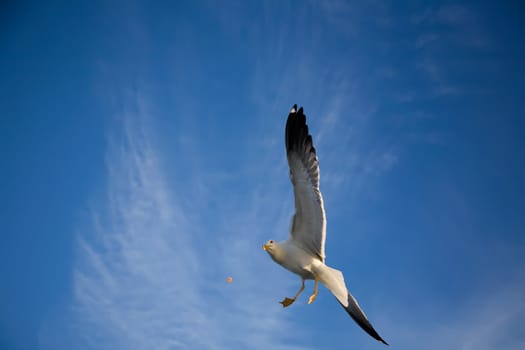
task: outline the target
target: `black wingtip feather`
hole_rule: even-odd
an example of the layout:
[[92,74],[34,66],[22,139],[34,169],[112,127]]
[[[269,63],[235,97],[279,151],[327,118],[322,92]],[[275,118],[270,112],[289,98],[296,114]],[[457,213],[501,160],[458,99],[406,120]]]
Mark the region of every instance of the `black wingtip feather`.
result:
[[[286,130],[285,134],[286,138],[285,142],[287,151],[298,150],[303,147],[303,143],[309,139],[309,144],[312,145],[312,142],[308,127],[306,123],[306,117],[303,111],[303,107],[300,107],[298,111],[295,103],[288,117],[286,125]],[[292,113],[295,108],[296,112]]]
[[346,307],[338,301],[341,305],[358,325],[373,338],[381,342],[386,345],[389,345],[377,332],[370,323],[366,317],[355,303],[353,298],[349,293],[348,298],[348,306]]
[[300,157],[309,174],[310,180],[315,188],[319,189],[319,174],[318,161],[315,149],[313,145],[312,137],[309,133],[309,129],[306,123],[306,118],[302,106],[294,114],[295,104],[291,112],[290,110],[286,124],[285,139],[285,143],[287,155],[294,153]]

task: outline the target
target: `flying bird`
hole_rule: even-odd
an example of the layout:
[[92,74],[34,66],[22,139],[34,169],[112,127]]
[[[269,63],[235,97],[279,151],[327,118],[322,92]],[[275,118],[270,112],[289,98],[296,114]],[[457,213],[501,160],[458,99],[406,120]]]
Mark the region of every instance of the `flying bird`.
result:
[[295,104],[289,114],[286,125],[285,136],[285,142],[291,181],[294,189],[295,205],[295,213],[292,218],[289,240],[278,242],[269,239],[262,247],[275,262],[301,277],[302,285],[293,298],[286,297],[280,303],[285,307],[290,306],[297,298],[305,288],[305,280],[314,280],[314,290],[308,301],[309,305],[317,298],[319,282],[331,291],[341,305],[358,325],[371,336],[382,343],[388,345],[375,330],[356,300],[346,287],[342,272],[330,267],[325,264],[326,219],[322,196],[319,185],[320,181],[319,163],[306,122],[306,117],[301,106],[298,111]]

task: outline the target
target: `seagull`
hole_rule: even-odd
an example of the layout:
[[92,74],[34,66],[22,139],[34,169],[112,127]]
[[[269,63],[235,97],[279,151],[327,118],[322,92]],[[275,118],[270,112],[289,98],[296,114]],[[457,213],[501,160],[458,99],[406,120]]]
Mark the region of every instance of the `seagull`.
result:
[[308,304],[312,303],[318,295],[318,286],[319,282],[331,291],[337,300],[357,324],[372,337],[381,342],[388,345],[375,330],[356,300],[346,287],[342,272],[330,267],[325,264],[326,219],[322,196],[319,185],[320,181],[319,163],[306,122],[306,117],[301,106],[298,110],[295,104],[290,111],[286,124],[285,137],[286,152],[290,171],[290,179],[294,189],[295,205],[295,213],[292,217],[289,240],[279,242],[270,239],[262,247],[275,262],[301,277],[302,285],[293,298],[286,297],[280,303],[285,307],[290,306],[305,289],[305,280],[314,280],[314,293],[309,297]]

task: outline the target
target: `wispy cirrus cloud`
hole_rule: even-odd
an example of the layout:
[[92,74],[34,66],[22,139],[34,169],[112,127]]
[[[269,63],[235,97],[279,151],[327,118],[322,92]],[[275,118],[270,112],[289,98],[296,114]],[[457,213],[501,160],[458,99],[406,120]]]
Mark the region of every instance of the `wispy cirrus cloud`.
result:
[[[452,41],[461,46],[470,47],[477,49],[486,49],[490,47],[490,38],[484,30],[480,19],[476,12],[467,6],[456,4],[445,4],[435,9],[427,8],[423,13],[412,15],[412,24],[421,25],[426,29],[431,28],[435,30],[446,29],[444,33],[446,39]],[[429,38],[429,33],[422,33],[420,38]]]
[[[475,8],[457,4],[445,4],[435,8],[427,8],[421,13],[412,15],[411,22],[417,34],[414,40],[414,46],[417,50],[415,61],[416,72],[428,81],[429,89],[428,97],[438,97],[459,96],[474,93],[479,93],[479,88],[474,84],[469,84],[470,81],[474,81],[480,76],[494,69],[484,59],[484,54],[492,51],[494,46],[490,34],[486,29],[485,20],[476,12]],[[469,76],[469,80],[457,78]]]
[[[285,11],[283,17],[272,18],[272,27],[259,29],[262,33],[253,33],[255,41],[259,42],[254,78],[252,82],[252,98],[258,110],[263,116],[265,130],[279,130],[271,135],[279,135],[275,141],[282,151],[282,124],[267,116],[285,115],[294,102],[304,107],[322,166],[322,188],[327,197],[338,197],[344,192],[348,203],[352,202],[343,190],[359,191],[366,178],[383,173],[396,164],[398,149],[388,140],[384,140],[374,128],[374,124],[378,119],[377,111],[381,102],[373,85],[399,72],[387,67],[370,67],[368,62],[362,62],[359,52],[351,50],[345,51],[345,44],[351,45],[344,41],[335,48],[346,52],[342,55],[336,50],[331,60],[325,61],[316,49],[323,46],[323,21],[327,21],[333,31],[348,39],[347,32],[352,25],[347,19],[343,29],[336,22],[341,11],[361,18],[359,20],[375,22],[375,17],[357,15],[366,11],[367,6],[357,3],[336,1],[322,4],[311,2],[296,10],[291,26],[289,16]],[[377,3],[379,13],[387,15],[389,9]],[[412,95],[406,94],[398,98],[404,102],[412,100]],[[379,72],[382,77],[371,77],[369,72]],[[276,15],[263,13],[267,17]],[[300,35],[301,41],[295,40]]]
[[[294,349],[305,348],[289,340],[288,333],[301,334],[293,325],[277,302],[287,286],[279,274],[266,267],[272,266],[259,244],[268,238],[268,232],[283,224],[284,216],[275,224],[275,216],[260,217],[270,203],[277,202],[273,194],[250,193],[238,202],[226,202],[220,216],[227,219],[213,223],[211,210],[203,207],[198,215],[192,214],[178,195],[177,181],[166,176],[165,161],[156,147],[152,116],[145,98],[137,94],[134,99],[124,101],[125,110],[116,118],[123,128],[122,136],[112,132],[106,163],[108,175],[107,192],[93,212],[91,227],[81,228],[78,237],[78,258],[73,271],[73,298],[70,315],[64,328],[71,345],[78,349],[219,349],[223,348],[280,349]],[[41,334],[43,348],[51,348],[56,345],[56,335]],[[277,296],[272,285],[282,282],[283,288]],[[226,284],[226,278],[231,275],[235,280],[232,284]],[[42,332],[58,332],[47,327]],[[232,198],[241,197],[239,193],[232,193]],[[202,184],[192,183],[197,188]]]

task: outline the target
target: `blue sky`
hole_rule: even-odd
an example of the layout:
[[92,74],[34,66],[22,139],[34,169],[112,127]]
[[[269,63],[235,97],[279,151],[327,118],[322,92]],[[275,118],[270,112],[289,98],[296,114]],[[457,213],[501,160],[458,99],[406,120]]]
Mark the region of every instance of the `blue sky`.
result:
[[324,287],[313,305],[306,305],[308,291],[295,305],[283,310],[278,301],[296,292],[301,280],[274,263],[260,247],[266,239],[287,239],[293,201],[284,149],[284,129],[287,113],[294,102],[304,107],[321,164],[321,186],[327,212],[327,262],[345,273],[347,284],[382,337],[396,349],[522,349],[525,345],[525,228],[524,145],[525,57],[523,5],[516,2],[353,2],[327,1],[222,2],[204,1],[153,2],[149,1],[9,2],[0,7],[0,143],[1,147],[0,340],[1,349],[337,349],[344,348],[377,349],[383,347],[359,329]]

